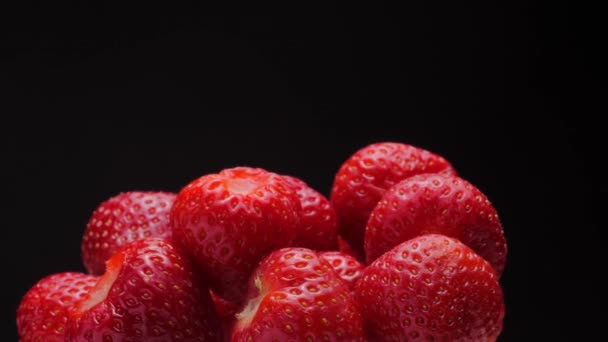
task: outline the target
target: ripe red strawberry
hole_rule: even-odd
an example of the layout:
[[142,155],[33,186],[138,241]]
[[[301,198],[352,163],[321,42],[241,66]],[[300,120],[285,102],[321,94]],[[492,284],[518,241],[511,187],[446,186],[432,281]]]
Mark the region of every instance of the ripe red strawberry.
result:
[[339,233],[353,248],[363,254],[363,248],[365,229],[370,214],[386,190],[403,179],[422,173],[440,173],[456,175],[456,171],[452,167],[443,157],[413,146],[400,143],[383,142],[369,145],[359,150],[343,163],[336,175],[332,189],[330,198],[338,217]]
[[377,259],[365,269],[355,285],[355,296],[365,320],[366,327],[372,341],[403,341],[407,340],[434,341],[467,341],[478,342],[495,341],[501,331],[504,314],[503,294],[496,274],[490,264],[456,239],[440,235],[433,234],[420,236],[399,245]]
[[338,251],[327,251],[318,253],[318,256],[328,262],[332,267],[336,273],[348,286],[352,288],[356,280],[360,275],[364,268],[364,266],[352,256]]
[[196,269],[183,252],[167,240],[152,238],[136,241],[120,249],[106,264],[106,272],[85,298],[77,303],[71,313],[66,332],[66,342],[95,341],[130,341],[134,342],[189,341],[219,341],[221,337],[221,328],[208,290]]
[[433,174],[425,174],[409,178],[392,187],[383,197],[372,213],[366,229],[365,248],[368,264],[372,261],[399,243],[426,233],[435,233],[450,236],[458,239],[488,261],[495,269],[498,275],[502,273],[506,260],[507,247],[503,231],[495,209],[483,193],[470,183],[458,177]]
[[66,272],[48,276],[42,279],[25,294],[17,310],[17,325],[20,342],[63,342],[69,309],[86,294],[96,283],[98,278],[94,276],[71,272]]
[[90,218],[83,236],[81,247],[83,262],[89,273],[99,275],[104,273],[105,263],[119,248],[131,242],[145,238],[152,237],[166,238],[171,236],[171,231],[168,225],[169,221],[169,212],[176,195],[171,193],[163,192],[149,192],[133,191],[119,194],[105,201],[95,210]]
[[232,342],[247,341],[366,341],[361,315],[346,284],[340,280],[329,264],[310,249],[292,247],[275,251],[260,264],[250,280],[249,301],[246,307],[237,315],[238,320],[233,329]]
[[223,170],[218,174],[205,175],[184,187],[178,195],[171,212],[171,221],[174,237],[191,254],[209,277],[214,292],[232,302],[241,303],[246,294],[247,280],[261,259],[274,250],[291,244],[295,237],[301,208],[299,199],[283,177],[265,170],[246,167],[239,167]]
[[309,186],[303,181],[295,177],[287,176],[282,176],[288,181],[300,200],[302,210],[300,214],[300,221],[293,246],[308,248],[319,251],[324,250],[333,250],[337,249],[337,219],[333,207],[327,198]]

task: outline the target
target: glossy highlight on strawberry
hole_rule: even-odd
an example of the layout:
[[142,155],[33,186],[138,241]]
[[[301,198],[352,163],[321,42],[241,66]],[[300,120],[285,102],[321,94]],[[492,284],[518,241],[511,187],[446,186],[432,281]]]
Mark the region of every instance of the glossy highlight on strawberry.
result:
[[247,281],[260,260],[276,249],[291,245],[295,239],[301,208],[300,201],[285,179],[280,175],[261,169],[245,167],[224,169],[218,174],[205,175],[185,186],[178,195],[171,212],[171,225],[175,239],[191,254],[210,279],[213,290],[220,296],[232,302],[239,303],[245,298]]
[[42,279],[29,290],[22,299],[17,311],[17,324],[18,334],[21,342],[63,342],[67,323],[69,318],[69,312],[76,303],[84,298],[90,289],[94,287],[99,277],[73,272],[65,272],[48,276]]
[[382,142],[369,145],[357,151],[344,162],[335,176],[330,198],[338,217],[339,233],[349,244],[349,245],[363,255],[365,229],[367,222],[372,211],[386,190],[402,180],[415,175],[425,173],[440,173],[450,175],[456,175],[456,171],[443,157],[423,149],[407,144],[392,142]]
[[300,218],[295,239],[293,246],[308,248],[319,251],[326,250],[333,250],[337,249],[337,219],[336,214],[330,201],[303,181],[298,178],[290,176],[283,176],[288,182],[300,200],[301,206]]
[[233,329],[232,338],[233,342],[251,341],[366,341],[361,315],[348,287],[338,276],[327,262],[310,249],[292,247],[278,250],[274,252],[261,262],[250,281],[248,305],[237,315],[238,321]]
[[402,181],[387,191],[372,213],[366,229],[365,248],[369,263],[399,243],[423,234],[434,233],[450,236],[458,239],[488,261],[500,275],[503,271],[506,260],[507,247],[503,230],[496,211],[486,196],[469,182],[456,176],[447,176],[435,174],[424,174],[415,176]]
[[420,236],[402,243],[381,256],[365,269],[355,287],[355,296],[364,317],[370,341],[402,341],[406,340],[435,341],[463,341],[480,342],[495,341],[501,331],[505,312],[502,290],[498,281],[498,277],[490,264],[468,247],[457,240],[443,235],[430,234]]
[[169,226],[169,212],[176,197],[174,193],[162,192],[132,191],[116,195],[99,205],[93,213],[86,226],[81,245],[83,262],[89,273],[96,275],[104,274],[105,262],[120,248],[131,242],[150,237],[168,238],[172,235]]
[[120,249],[106,264],[106,272],[84,298],[74,305],[66,329],[65,342],[114,341],[151,342],[174,341],[221,341],[220,324],[207,287],[198,271],[183,252],[169,241],[163,239],[151,238],[136,241]]

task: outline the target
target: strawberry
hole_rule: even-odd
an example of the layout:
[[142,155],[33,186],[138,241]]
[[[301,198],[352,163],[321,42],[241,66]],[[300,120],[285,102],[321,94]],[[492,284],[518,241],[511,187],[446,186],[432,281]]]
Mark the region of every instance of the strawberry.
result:
[[167,240],[154,238],[148,238],[131,243],[120,249],[106,262],[106,272],[91,291],[73,307],[66,331],[65,342],[86,341],[129,341],[133,342],[190,341],[219,341],[221,337],[221,328],[206,285],[202,281],[200,275],[184,253]]
[[432,341],[495,341],[501,331],[504,314],[503,294],[496,273],[490,264],[468,247],[455,239],[437,234],[419,236],[402,243],[384,254],[367,267],[355,285],[355,296],[365,320],[366,327],[372,341],[405,341],[409,340]]
[[283,177],[259,168],[239,167],[224,170],[217,174],[205,175],[185,186],[178,195],[171,212],[171,221],[174,237],[194,258],[209,277],[213,291],[226,300],[240,304],[246,295],[247,280],[261,259],[274,250],[291,244],[295,238],[301,208],[299,199]]
[[351,289],[356,281],[365,267],[351,255],[337,251],[328,251],[324,252],[319,252],[318,256],[328,262],[332,267],[336,273]]
[[97,277],[80,273],[66,272],[48,276],[42,279],[29,290],[22,299],[17,311],[17,325],[20,342],[36,342],[40,341],[51,342],[63,342],[69,309],[86,294],[97,282]]
[[423,174],[406,179],[394,186],[385,194],[372,213],[366,229],[365,248],[368,263],[372,261],[399,243],[426,233],[438,233],[456,238],[471,248],[490,263],[499,275],[502,273],[506,260],[507,247],[503,231],[496,211],[485,195],[478,189],[467,181],[455,176],[447,176],[435,174]]
[[302,210],[300,214],[300,221],[293,246],[308,248],[319,251],[324,250],[333,250],[337,249],[337,220],[335,212],[329,200],[324,196],[309,186],[303,181],[295,177],[289,176],[283,176],[289,183],[299,198]]
[[292,247],[278,250],[274,252],[261,262],[250,280],[249,301],[243,310],[237,315],[238,319],[233,329],[232,338],[233,342],[246,341],[365,341],[362,318],[347,285],[340,280],[329,264],[310,249]]
[[149,192],[133,191],[119,194],[107,200],[98,206],[90,218],[82,239],[81,247],[83,262],[89,273],[99,275],[104,273],[105,262],[121,247],[131,242],[145,238],[152,237],[166,238],[171,236],[171,231],[168,226],[169,218],[169,212],[176,195],[171,193],[163,192]]
[[400,143],[384,142],[369,145],[359,150],[344,162],[335,176],[330,198],[338,217],[339,234],[355,249],[363,255],[363,248],[365,229],[370,214],[387,189],[404,179],[422,173],[439,173],[455,175],[456,171],[452,167],[443,157],[413,146]]

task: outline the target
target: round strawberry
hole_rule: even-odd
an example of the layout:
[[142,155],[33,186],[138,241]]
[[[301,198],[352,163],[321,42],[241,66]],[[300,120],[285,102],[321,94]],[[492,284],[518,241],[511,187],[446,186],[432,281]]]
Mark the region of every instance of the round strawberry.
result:
[[99,275],[104,273],[105,262],[121,247],[131,242],[145,238],[151,237],[166,238],[171,236],[171,231],[168,225],[170,208],[173,204],[176,194],[164,192],[149,192],[133,191],[119,194],[103,202],[93,213],[86,227],[83,237],[81,247],[83,262],[89,273]]
[[221,341],[221,327],[207,287],[194,266],[183,252],[167,240],[154,238],[136,241],[122,248],[106,262],[106,272],[87,296],[77,303],[72,311],[67,325],[65,342],[100,341],[160,342],[165,341]]
[[456,238],[467,245],[484,258],[494,267],[498,275],[502,273],[506,260],[507,247],[503,231],[496,210],[482,192],[467,181],[455,176],[447,176],[435,174],[426,174],[412,177],[402,181],[393,187],[385,194],[372,213],[366,229],[365,244],[365,252],[369,263],[399,243],[423,234],[430,233],[442,234]]
[[72,272],[66,272],[48,276],[42,279],[28,291],[22,299],[17,311],[17,322],[18,334],[21,342],[63,342],[69,311],[75,303],[82,299],[85,294],[96,284],[98,277]]
[[205,175],[184,187],[178,195],[171,212],[171,221],[174,237],[190,253],[209,277],[213,290],[220,296],[232,302],[241,303],[246,293],[247,281],[259,261],[275,249],[291,245],[295,237],[301,208],[299,200],[285,179],[277,174],[261,169],[244,167],[223,170],[218,174]]
[[422,173],[433,173],[456,174],[456,172],[448,162],[442,157],[425,150],[407,144],[388,142],[370,144],[359,150],[343,163],[336,175],[332,189],[330,198],[338,217],[339,233],[353,248],[363,254],[365,228],[370,214],[387,189],[404,179]]
[[355,285],[355,295],[372,341],[463,341],[480,342],[495,341],[502,329],[504,314],[503,294],[496,274],[491,265],[469,248],[457,240],[441,235],[431,234],[417,237],[395,247],[377,259],[364,270],[359,280]]
[[333,250],[337,249],[337,220],[335,212],[329,200],[324,196],[309,186],[303,181],[297,178],[289,176],[283,176],[289,183],[297,195],[300,201],[302,210],[300,214],[300,221],[293,246],[308,248],[319,251],[324,250]]
[[332,267],[336,273],[348,286],[352,288],[356,280],[357,280],[364,268],[364,265],[362,264],[351,255],[337,251],[327,251],[318,253],[318,256],[328,262]]
[[310,249],[292,247],[277,250],[262,261],[250,280],[249,301],[243,310],[237,315],[238,319],[233,329],[231,341],[237,342],[242,341],[366,341],[362,318],[348,287],[331,268],[329,264]]

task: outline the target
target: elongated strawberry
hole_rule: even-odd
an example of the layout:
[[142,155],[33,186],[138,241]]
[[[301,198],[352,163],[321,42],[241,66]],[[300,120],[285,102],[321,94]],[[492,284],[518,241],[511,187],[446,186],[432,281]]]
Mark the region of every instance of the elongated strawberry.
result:
[[152,238],[136,241],[120,249],[106,264],[106,272],[87,296],[77,303],[71,313],[67,326],[65,338],[65,342],[114,341],[147,342],[176,341],[221,341],[221,327],[207,288],[197,270],[182,251],[167,240]]
[[297,195],[301,204],[300,221],[298,225],[296,236],[293,246],[308,248],[319,251],[337,249],[337,218],[333,207],[327,198],[309,186],[303,181],[295,177],[287,176],[283,176],[289,183]]
[[461,341],[482,342],[495,341],[502,329],[504,314],[503,294],[496,274],[490,264],[468,247],[457,240],[441,235],[431,234],[417,237],[400,244],[368,265],[355,285],[355,296],[365,320],[371,341]]
[[247,280],[261,259],[277,248],[288,246],[294,241],[301,208],[299,199],[283,177],[266,170],[246,167],[239,167],[223,170],[218,174],[205,175],[184,187],[178,195],[171,212],[171,221],[174,237],[194,258],[209,277],[214,292],[231,302],[240,303],[246,295]]
[[264,260],[256,270],[250,281],[249,301],[245,308],[237,315],[238,320],[233,329],[232,338],[233,342],[248,341],[366,341],[361,316],[347,285],[341,281],[328,263],[311,250],[303,248],[284,248],[274,252]]
[[507,247],[502,227],[495,209],[484,194],[469,182],[458,177],[433,174],[416,175],[403,181],[393,187],[385,194],[372,213],[366,229],[365,247],[368,263],[372,261],[399,243],[426,233],[436,233],[450,236],[459,239],[488,261],[500,275],[503,271],[506,260]]
[[84,266],[92,274],[99,275],[104,273],[105,262],[121,247],[131,242],[145,238],[151,237],[166,238],[171,236],[171,231],[168,225],[169,221],[169,212],[176,195],[172,193],[162,192],[152,192],[133,191],[115,195],[98,206],[90,218],[83,236],[81,247]]
[[421,173],[440,173],[453,175],[457,173],[448,162],[442,157],[420,148],[405,144],[392,142],[383,142],[369,145],[359,150],[343,163],[336,175],[331,193],[331,200],[338,217],[339,233],[353,248],[363,255],[363,248],[365,229],[370,214],[387,189],[404,179]]
[[20,342],[63,342],[70,309],[96,284],[98,278],[94,276],[72,272],[66,272],[48,276],[42,279],[28,291],[22,299],[17,311],[17,325]]
[[336,273],[348,286],[352,288],[356,280],[359,277],[365,266],[362,264],[351,255],[337,251],[328,251],[324,252],[319,252],[318,256],[328,262],[332,267]]

